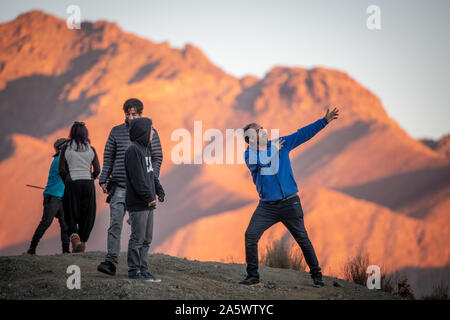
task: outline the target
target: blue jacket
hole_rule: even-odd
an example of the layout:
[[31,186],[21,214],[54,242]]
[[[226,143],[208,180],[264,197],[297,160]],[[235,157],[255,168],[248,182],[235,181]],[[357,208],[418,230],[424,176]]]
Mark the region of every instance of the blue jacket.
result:
[[50,168],[49,173],[47,184],[44,191],[44,195],[49,195],[62,199],[64,192],[65,187],[64,182],[63,182],[59,173],[59,156],[55,156],[53,160]]
[[299,191],[294,178],[289,157],[289,152],[301,144],[309,140],[317,133],[326,126],[328,122],[324,117],[298,130],[294,133],[280,138],[285,140],[283,146],[279,152],[279,156],[276,158],[276,147],[271,145],[273,140],[267,142],[267,151],[258,151],[248,147],[244,153],[244,159],[250,171],[261,201],[276,201],[295,193]]

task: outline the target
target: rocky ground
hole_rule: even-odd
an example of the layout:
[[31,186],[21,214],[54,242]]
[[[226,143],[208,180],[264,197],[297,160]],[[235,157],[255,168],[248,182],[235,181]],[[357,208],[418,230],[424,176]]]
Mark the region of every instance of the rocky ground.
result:
[[[230,264],[194,261],[162,254],[153,254],[149,256],[150,271],[163,281],[159,284],[127,279],[126,254],[121,253],[117,276],[113,277],[101,273],[95,270],[106,254],[102,252],[88,252],[81,254],[75,254],[39,256],[0,256],[0,299],[395,299],[397,298],[379,290],[370,290],[365,287],[336,278],[324,277],[325,287],[319,288],[314,287],[308,273],[291,270],[272,268],[262,266],[260,270],[262,282],[255,286],[244,286],[237,284],[245,275],[245,266],[241,264]],[[69,275],[66,268],[71,265],[78,265],[81,271],[81,289],[68,290],[66,284]]]

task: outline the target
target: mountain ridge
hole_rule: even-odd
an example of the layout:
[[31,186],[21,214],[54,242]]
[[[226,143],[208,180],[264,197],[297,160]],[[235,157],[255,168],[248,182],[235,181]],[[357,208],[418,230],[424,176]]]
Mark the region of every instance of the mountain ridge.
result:
[[[238,79],[220,69],[198,48],[189,43],[182,49],[171,48],[167,42],[157,43],[122,31],[118,25],[110,22],[83,22],[81,30],[67,30],[64,20],[42,12],[32,11],[0,26],[3,36],[0,40],[0,125],[0,177],[4,183],[0,195],[0,249],[26,243],[40,219],[42,208],[41,192],[27,188],[25,184],[43,185],[47,176],[54,139],[67,135],[72,120],[82,120],[87,124],[93,144],[97,150],[102,150],[110,129],[124,120],[121,105],[127,98],[137,97],[144,102],[144,116],[152,117],[162,142],[165,158],[162,168],[161,182],[168,191],[168,201],[159,206],[155,218],[155,248],[173,238],[182,227],[191,226],[202,219],[218,217],[222,213],[251,212],[252,205],[257,201],[257,194],[245,165],[176,165],[170,160],[172,147],[178,142],[171,139],[172,132],[180,127],[192,132],[194,120],[201,120],[203,129],[241,128],[247,123],[256,121],[268,129],[278,128],[283,136],[322,117],[330,106],[340,108],[340,117],[292,153],[293,170],[300,190],[313,190],[326,204],[337,191],[341,204],[337,211],[352,210],[351,216],[367,209],[368,202],[375,213],[373,230],[384,230],[388,221],[407,221],[411,234],[404,234],[399,224],[395,231],[407,242],[396,242],[394,256],[403,257],[397,264],[405,267],[409,259],[401,254],[402,247],[415,249],[413,256],[417,256],[417,247],[410,244],[421,238],[420,233],[412,230],[422,222],[428,228],[421,245],[426,252],[424,261],[410,267],[442,267],[448,263],[450,255],[448,243],[433,249],[433,237],[446,237],[448,224],[449,194],[448,175],[450,163],[446,155],[409,136],[385,111],[378,97],[344,72],[320,67],[309,69],[298,67],[274,66],[261,78],[250,75]],[[328,240],[317,244],[321,261],[346,260],[347,249],[339,256],[338,248],[332,246],[342,237],[330,226],[321,231],[324,224],[319,218],[308,222],[309,212],[305,212],[307,228],[311,234],[329,234]],[[109,212],[104,196],[97,185],[98,221],[87,249],[104,250]],[[356,235],[360,242],[351,245],[362,249],[381,235],[370,232]],[[52,226],[45,237],[50,238],[57,234],[58,229]],[[124,248],[129,231],[125,228],[121,241]],[[343,199],[348,199],[354,205],[347,208]],[[232,231],[234,226],[224,225],[222,229]],[[242,241],[242,235],[234,234],[235,240]],[[330,215],[324,206],[322,216]],[[383,212],[388,212],[389,219],[384,219]],[[350,224],[343,232],[354,229]],[[99,151],[100,162],[104,155]],[[385,263],[390,263],[388,254]]]

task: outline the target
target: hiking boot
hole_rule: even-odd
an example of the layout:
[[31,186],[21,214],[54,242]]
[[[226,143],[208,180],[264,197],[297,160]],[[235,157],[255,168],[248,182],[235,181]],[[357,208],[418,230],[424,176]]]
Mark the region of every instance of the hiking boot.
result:
[[150,282],[154,282],[158,283],[161,282],[161,279],[158,279],[156,278],[148,272],[146,271],[142,272],[141,273],[141,274],[143,278],[144,281]]
[[78,252],[77,249],[78,245],[79,247],[80,242],[80,238],[79,238],[78,234],[74,233],[70,236],[70,240],[72,245],[72,252]]
[[317,287],[323,287],[325,285],[323,281],[321,274],[320,276],[316,276],[312,277],[314,286]]
[[35,248],[29,248],[26,253],[26,254],[31,255],[35,255],[36,253]]
[[259,278],[250,276],[247,276],[245,279],[240,282],[239,283],[239,284],[246,285],[251,285],[258,284],[260,282]]
[[115,276],[116,272],[116,267],[112,262],[108,261],[104,261],[99,264],[97,268],[98,271],[112,276]]
[[128,277],[129,279],[136,280],[144,280],[144,278],[142,274],[139,271],[133,274],[129,274]]

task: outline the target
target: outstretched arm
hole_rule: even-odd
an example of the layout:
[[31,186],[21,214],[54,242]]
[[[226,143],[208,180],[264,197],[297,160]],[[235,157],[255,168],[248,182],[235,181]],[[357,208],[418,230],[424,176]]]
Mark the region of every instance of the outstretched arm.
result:
[[298,130],[294,133],[285,137],[284,138],[285,142],[283,146],[287,148],[289,151],[295,148],[301,144],[309,140],[321,130],[330,122],[335,119],[337,119],[338,111],[335,107],[331,113],[328,108],[326,115],[322,118]]

